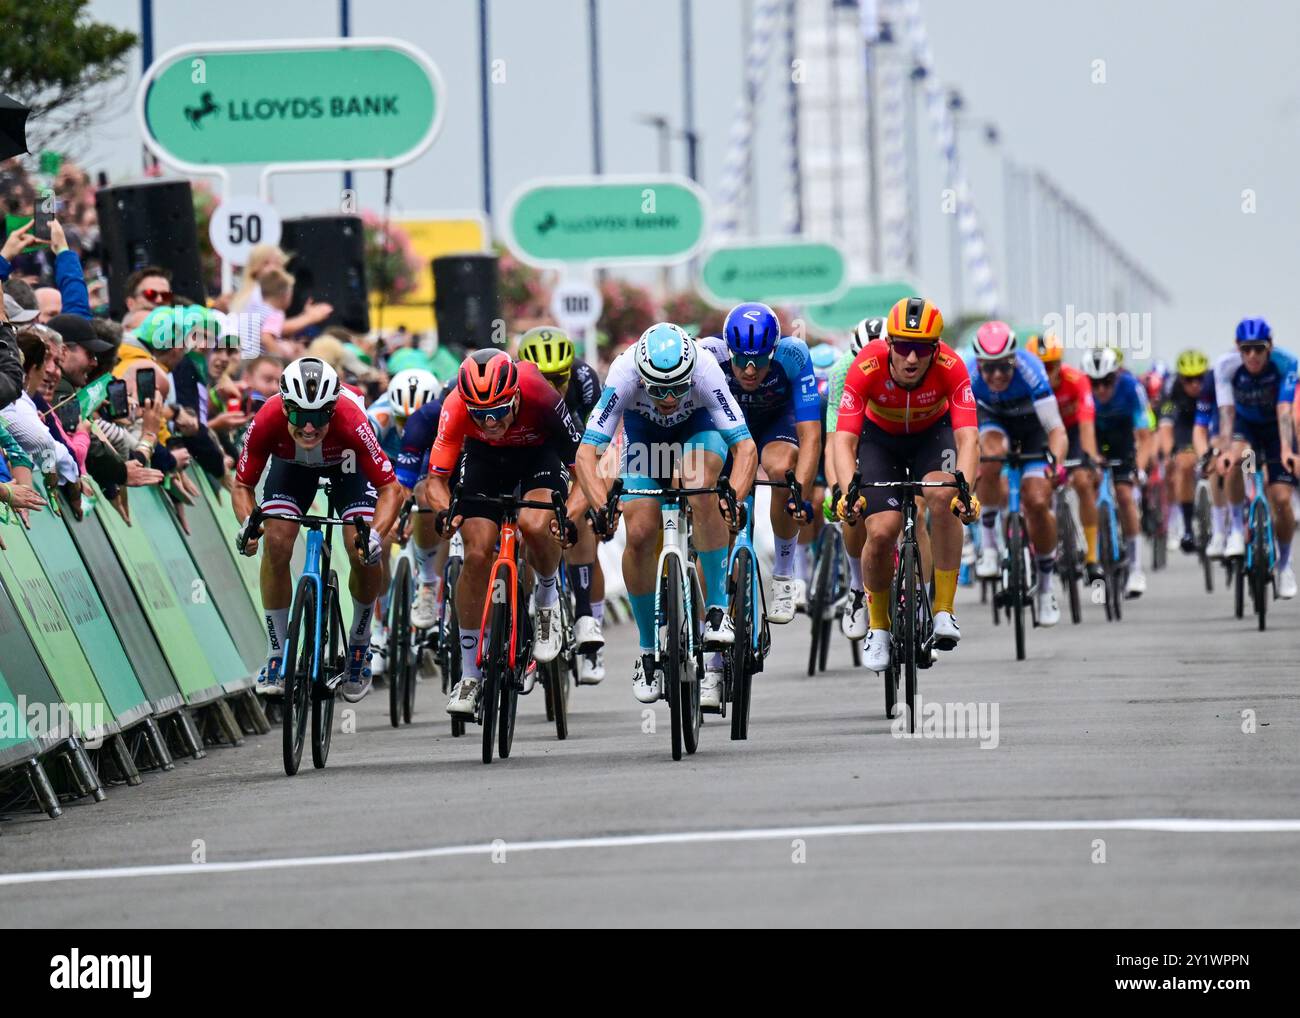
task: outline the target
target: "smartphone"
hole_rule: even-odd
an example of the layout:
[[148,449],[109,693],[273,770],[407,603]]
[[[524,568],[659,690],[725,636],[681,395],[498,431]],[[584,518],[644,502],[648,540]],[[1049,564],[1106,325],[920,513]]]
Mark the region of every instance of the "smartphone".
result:
[[129,413],[127,386],[124,379],[117,379],[108,383],[107,389],[108,403],[110,416],[114,419],[125,418]]
[[58,217],[55,212],[46,212],[38,208],[34,214],[32,236],[37,239],[48,242],[51,240],[50,229],[50,221]]
[[156,393],[156,371],[152,368],[138,370],[136,376],[138,401],[143,404],[152,400]]

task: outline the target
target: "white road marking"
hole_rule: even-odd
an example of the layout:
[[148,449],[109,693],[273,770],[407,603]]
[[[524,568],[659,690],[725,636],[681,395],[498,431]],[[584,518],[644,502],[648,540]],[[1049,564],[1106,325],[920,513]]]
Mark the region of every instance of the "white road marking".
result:
[[1138,818],[1111,820],[1037,820],[918,822],[880,823],[656,833],[512,842],[503,841],[408,850],[218,862],[40,871],[0,874],[0,886],[68,881],[187,876],[311,867],[388,863],[439,858],[579,849],[626,848],[663,845],[904,834],[1100,831],[1122,831],[1197,834],[1300,833],[1300,819],[1238,819]]

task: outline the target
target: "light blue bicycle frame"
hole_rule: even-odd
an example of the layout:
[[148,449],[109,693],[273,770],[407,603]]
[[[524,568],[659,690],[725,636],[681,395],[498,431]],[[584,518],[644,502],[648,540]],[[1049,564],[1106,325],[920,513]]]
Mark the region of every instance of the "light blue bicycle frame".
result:
[[[752,490],[745,501],[747,519],[745,528],[737,535],[728,558],[727,567],[727,577],[732,575],[737,554],[743,548],[749,550],[751,563],[750,576],[750,605],[755,611],[761,604],[765,609],[765,600],[762,589],[761,568],[752,540],[754,521],[754,496]],[[755,651],[759,648],[762,624],[755,625],[751,617],[750,634],[752,647]]]
[[1101,466],[1102,475],[1097,498],[1097,507],[1099,514],[1105,513],[1110,521],[1110,530],[1112,549],[1112,561],[1118,563],[1122,561],[1123,548],[1113,483],[1112,469],[1107,463]]
[[[1266,534],[1269,557],[1268,565],[1270,572],[1275,568],[1277,555],[1276,544],[1273,532],[1273,525],[1271,508],[1264,493],[1267,483],[1264,464],[1253,448],[1247,448],[1243,457],[1242,466],[1243,474],[1248,479],[1253,479],[1253,489],[1251,499],[1246,511],[1246,523],[1254,516],[1254,509],[1257,504],[1263,504],[1266,523]],[[1248,573],[1253,565],[1253,540],[1246,545],[1245,569]]]

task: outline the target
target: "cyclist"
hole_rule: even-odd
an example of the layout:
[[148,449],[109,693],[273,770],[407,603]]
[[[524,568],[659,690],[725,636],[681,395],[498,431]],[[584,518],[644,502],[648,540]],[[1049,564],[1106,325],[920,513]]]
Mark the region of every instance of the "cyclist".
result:
[[[849,601],[841,618],[841,629],[845,636],[855,640],[864,638],[868,631],[868,624],[862,568],[862,555],[867,541],[867,527],[854,525],[841,528],[849,565]],[[883,337],[885,320],[877,317],[860,321],[853,332],[850,348],[842,354],[830,371],[825,428],[828,436],[836,432],[840,405],[849,368],[864,346]],[[826,479],[833,493],[848,486],[852,475],[840,478],[835,467],[835,456],[826,456]]]
[[[423,420],[435,430],[441,407],[441,386],[431,372],[421,369],[406,369],[393,376],[385,393],[367,408],[367,415],[385,453],[394,465],[396,476],[403,489],[404,503],[427,468],[427,447],[417,457],[404,456],[406,431],[416,413],[428,404]],[[416,514],[411,524],[417,576],[416,596],[412,605],[411,622],[415,628],[430,629],[437,620],[436,582],[438,575],[440,552],[445,546],[439,539],[430,514]],[[389,606],[391,545],[398,535],[394,533],[386,541],[381,560],[384,573],[384,587],[379,599],[371,647],[372,669],[375,676],[381,675],[385,669],[388,642],[385,624]],[[433,432],[429,431],[427,440],[431,445]]]
[[[574,518],[586,508],[580,492],[568,493],[568,469],[580,435],[566,405],[531,362],[515,362],[507,353],[485,348],[469,355],[459,368],[456,390],[444,398],[438,433],[430,455],[430,476],[424,487],[425,503],[436,512],[442,535],[449,538],[460,529],[464,546],[463,565],[456,593],[463,677],[447,701],[448,714],[473,715],[481,684],[478,650],[484,601],[503,513],[500,506],[472,501],[472,496],[499,497],[520,490],[524,499],[550,502],[556,493],[568,499],[568,513]],[[560,653],[562,636],[558,608],[558,573],[562,541],[553,534],[551,512],[526,508],[519,513],[519,526],[536,579],[534,597],[537,624],[532,655],[541,664],[552,660]],[[451,498],[450,475],[464,452],[457,476],[458,495],[469,500],[458,504],[454,518],[449,516]]]
[[1197,451],[1195,433],[1207,390],[1213,390],[1214,383],[1208,357],[1201,350],[1184,350],[1176,359],[1174,376],[1159,406],[1159,423],[1158,440],[1161,453],[1169,463],[1174,501],[1180,512],[1182,525],[1180,548],[1186,554],[1196,553],[1196,540],[1193,531],[1197,460],[1205,450]]
[[[793,469],[804,493],[812,494],[821,447],[821,404],[808,346],[800,339],[782,336],[779,320],[770,307],[758,301],[736,305],[724,319],[723,338],[709,337],[700,344],[716,358],[756,445],[761,466],[769,479],[780,480]],[[766,614],[770,623],[787,624],[795,617],[794,565],[800,526],[812,521],[812,503],[806,498],[796,501],[773,496],[769,514],[775,541],[772,595]]]
[[1217,358],[1214,371],[1221,435],[1232,440],[1229,448],[1220,453],[1218,468],[1227,485],[1232,522],[1224,553],[1228,558],[1245,554],[1245,483],[1238,468],[1247,445],[1253,447],[1266,464],[1269,500],[1272,507],[1278,551],[1276,583],[1278,597],[1291,598],[1296,595],[1296,578],[1289,559],[1295,523],[1290,497],[1297,484],[1296,473],[1299,468],[1295,451],[1295,425],[1292,404],[1296,394],[1297,356],[1274,346],[1270,327],[1263,318],[1246,318],[1237,325],[1236,349]]
[[[331,482],[333,502],[344,520],[361,519],[370,523],[369,546],[360,549],[353,540],[344,542],[351,564],[349,587],[353,600],[353,621],[348,635],[349,673],[340,688],[345,700],[356,703],[368,693],[372,682],[368,659],[374,604],[384,585],[380,562],[383,540],[396,522],[402,500],[401,488],[395,481],[393,468],[369,424],[361,398],[343,389],[334,370],[318,358],[304,357],[289,363],[281,376],[279,393],[261,406],[247,431],[232,490],[232,506],[242,525],[251,514],[256,503],[256,487],[270,463],[260,507],[268,515],[309,514],[322,478]],[[264,692],[283,692],[282,663],[293,591],[291,558],[300,524],[269,518],[244,548],[244,555],[255,555],[263,533],[267,543],[261,566],[261,590],[269,643],[268,659],[259,681]]]
[[[1048,628],[1059,623],[1060,613],[1052,582],[1055,569],[1058,534],[1052,503],[1052,487],[1065,484],[1069,441],[1059,407],[1043,365],[1036,355],[1020,348],[1016,334],[1006,323],[994,320],[980,325],[974,340],[974,352],[968,364],[978,410],[981,454],[988,457],[1003,457],[1014,443],[1027,452],[1049,449],[1056,463],[1051,469],[1045,458],[1027,461],[1022,470],[1021,502],[1038,569],[1037,624]],[[1006,500],[1001,463],[981,463],[978,490],[983,506],[983,542],[976,568],[977,577],[990,578],[1001,572],[996,532],[998,509]]]
[[1206,557],[1213,559],[1222,559],[1230,527],[1230,515],[1226,483],[1217,470],[1218,451],[1222,444],[1220,440],[1216,387],[1213,380],[1213,363],[1210,364],[1211,383],[1202,389],[1197,408],[1192,437],[1201,472],[1209,481],[1212,506],[1211,513],[1211,536],[1206,549]]
[[[1090,380],[1081,370],[1063,362],[1063,345],[1057,336],[1050,334],[1029,336],[1026,348],[1042,361],[1058,405],[1068,440],[1067,459],[1100,461],[1095,425],[1095,407]],[[1097,477],[1094,470],[1083,465],[1070,470],[1070,481],[1078,500],[1079,514],[1085,537],[1085,561],[1090,583],[1102,577],[1097,552],[1098,516],[1096,498]]]
[[[737,504],[742,504],[752,487],[758,460],[756,447],[719,364],[674,323],[656,323],[612,362],[596,409],[589,420],[578,454],[575,473],[590,503],[604,506],[610,485],[599,471],[599,461],[622,420],[625,442],[620,470],[626,491],[631,493],[622,511],[627,527],[623,563],[624,578],[638,627],[640,652],[634,665],[633,692],[641,703],[653,703],[658,697],[654,655],[657,642],[655,611],[655,573],[661,518],[657,500],[634,492],[670,484],[675,467],[685,487],[714,487],[729,450],[734,459],[731,481]],[[699,690],[702,706],[720,707],[721,662],[716,651],[734,642],[734,625],[727,611],[728,529],[739,529],[740,521],[719,498],[690,497],[694,526],[694,542],[702,572],[706,613],[703,645],[712,652]]]
[[[574,520],[578,531],[578,542],[564,554],[575,597],[575,636],[578,647],[578,681],[583,684],[598,684],[605,676],[603,657],[604,576],[597,553],[597,540],[588,517],[584,515]],[[600,398],[601,384],[596,371],[582,359],[576,357],[574,345],[566,332],[553,326],[531,328],[521,337],[518,348],[519,359],[534,363],[548,382],[562,395],[573,419],[581,429]]]
[[1100,347],[1085,351],[1080,367],[1092,382],[1096,411],[1097,440],[1102,456],[1123,462],[1113,472],[1120,528],[1126,540],[1129,574],[1124,596],[1131,598],[1139,597],[1146,591],[1146,579],[1142,564],[1139,510],[1134,488],[1144,473],[1150,457],[1151,436],[1151,413],[1144,389],[1135,377],[1120,365],[1120,357],[1114,348]]
[[[835,432],[829,438],[836,479],[850,483],[855,470],[864,482],[901,480],[906,468],[914,479],[953,482],[952,466],[968,477],[975,476],[979,456],[975,403],[965,363],[940,339],[944,322],[938,308],[925,298],[903,298],[891,309],[883,337],[866,343],[850,365],[840,400]],[[889,667],[891,646],[889,594],[893,578],[896,546],[903,527],[898,498],[886,489],[866,488],[860,495],[848,490],[837,499],[837,515],[846,521],[865,515],[866,544],[862,561],[867,589],[868,630],[862,665],[877,673]],[[934,566],[934,633],[938,649],[953,650],[961,637],[953,609],[965,524],[979,517],[980,506],[973,493],[965,505],[946,487],[925,490],[931,519]],[[961,522],[951,513],[960,509]]]

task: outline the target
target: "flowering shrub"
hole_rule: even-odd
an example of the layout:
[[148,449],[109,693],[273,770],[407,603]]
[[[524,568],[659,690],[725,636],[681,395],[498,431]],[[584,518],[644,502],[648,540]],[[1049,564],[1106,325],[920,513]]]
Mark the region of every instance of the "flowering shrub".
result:
[[386,302],[398,302],[417,288],[419,271],[427,270],[420,259],[412,250],[409,236],[400,226],[390,221],[385,232],[382,218],[373,212],[363,211],[361,215],[364,235],[364,246],[367,282],[372,293],[382,294]]
[[497,244],[496,251],[498,258],[498,293],[501,312],[507,321],[542,318],[549,314],[549,290],[543,272],[518,260],[503,246]]
[[596,329],[609,335],[611,344],[616,348],[636,339],[651,325],[659,319],[659,309],[647,288],[623,280],[607,279],[600,286],[603,303],[603,310]]
[[691,331],[698,337],[704,337],[721,335],[725,314],[712,306],[694,291],[688,290],[680,292],[669,297],[663,308],[664,318]]

